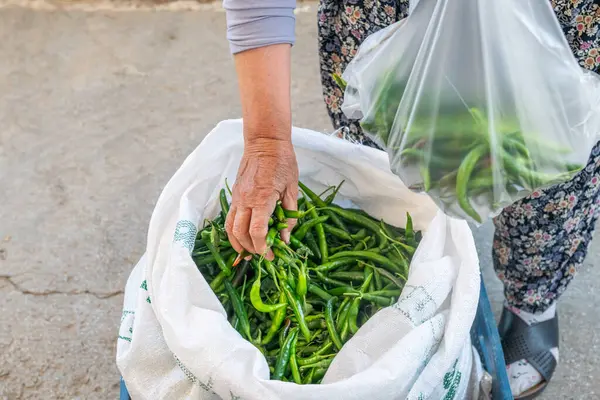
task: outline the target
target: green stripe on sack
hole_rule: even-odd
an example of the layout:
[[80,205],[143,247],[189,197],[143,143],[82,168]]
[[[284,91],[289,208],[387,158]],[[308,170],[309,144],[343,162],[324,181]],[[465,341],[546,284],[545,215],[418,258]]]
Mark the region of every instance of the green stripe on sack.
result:
[[188,220],[181,220],[177,222],[174,235],[174,242],[181,243],[184,247],[188,249],[191,254],[194,245],[197,231],[195,224]]

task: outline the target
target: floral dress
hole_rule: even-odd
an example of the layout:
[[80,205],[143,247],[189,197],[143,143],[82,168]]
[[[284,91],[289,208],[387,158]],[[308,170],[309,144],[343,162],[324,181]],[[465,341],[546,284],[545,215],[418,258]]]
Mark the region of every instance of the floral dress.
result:
[[[505,209],[494,221],[496,229],[493,247],[494,266],[497,274],[504,284],[506,302],[511,306],[533,313],[543,312],[563,293],[586,257],[600,208],[600,143],[593,149],[587,165],[572,181],[539,191]],[[318,12],[319,44],[323,96],[334,127],[340,130],[340,136],[365,145],[377,147],[370,139],[364,136],[357,121],[348,120],[341,111],[343,93],[331,77],[332,73],[340,74],[355,55],[361,42],[369,35],[407,16],[410,0],[321,0]],[[552,5],[575,57],[582,67],[600,73],[600,0],[552,0]]]

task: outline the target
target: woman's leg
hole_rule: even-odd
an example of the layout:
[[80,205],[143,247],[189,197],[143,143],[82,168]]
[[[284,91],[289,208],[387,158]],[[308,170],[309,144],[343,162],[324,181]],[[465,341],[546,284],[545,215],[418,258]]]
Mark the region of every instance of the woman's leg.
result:
[[[506,209],[495,221],[496,229],[493,254],[496,271],[505,286],[505,294],[508,304],[531,313],[543,312],[562,294],[585,257],[592,235],[599,208],[598,202],[600,183],[600,146],[597,145],[593,150],[587,167],[571,181],[536,193]],[[576,5],[570,0],[553,0],[552,4],[574,54],[581,66],[600,73],[600,5],[594,0],[579,0]]]
[[[586,257],[600,209],[600,142],[594,148],[587,166],[573,180],[547,189],[534,192],[531,196],[507,208],[494,221],[496,229],[493,247],[493,260],[497,275],[503,282],[507,313],[517,314],[529,327],[555,318],[555,302],[566,289]],[[541,368],[539,363],[528,356],[511,357],[507,369],[511,388],[514,396],[541,388],[541,384],[551,376],[554,367]],[[558,360],[558,346],[549,349],[557,364]]]
[[353,120],[348,120],[341,110],[343,99],[343,93],[331,76],[335,73],[341,75],[348,64],[356,54],[359,46],[366,37],[404,18],[408,15],[409,0],[392,0],[388,1],[364,0],[321,0],[318,12],[318,34],[321,76],[324,100],[329,114],[335,129],[343,128],[339,135],[356,142],[373,147],[378,147],[369,138],[364,135],[357,121]]
[[493,249],[493,259],[497,275],[503,281],[506,301],[509,306],[534,314],[545,312],[565,290],[585,258],[592,236],[600,208],[600,143],[594,147],[586,168],[570,181],[545,190],[541,190],[507,208],[494,221],[496,228]]

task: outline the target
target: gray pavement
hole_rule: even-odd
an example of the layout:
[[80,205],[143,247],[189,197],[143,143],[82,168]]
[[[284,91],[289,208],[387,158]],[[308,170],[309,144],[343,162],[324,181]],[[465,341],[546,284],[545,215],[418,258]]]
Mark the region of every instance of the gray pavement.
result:
[[[217,122],[240,115],[234,71],[224,36],[224,13],[214,10],[187,12],[37,11],[8,7],[0,11],[0,399],[112,399],[118,396],[118,372],[115,366],[115,342],[121,309],[122,289],[130,270],[144,250],[147,226],[155,202],[163,186],[183,160]],[[600,360],[597,354],[600,344],[600,320],[598,316],[600,270],[592,268],[600,252],[596,241],[587,262],[560,305],[562,336],[561,366],[544,399],[600,399]],[[317,60],[315,6],[306,6],[298,16],[298,42],[293,51],[293,101],[295,125],[322,131],[331,130],[321,99]],[[497,311],[501,305],[501,290],[490,269],[491,226],[476,231],[484,273]]]

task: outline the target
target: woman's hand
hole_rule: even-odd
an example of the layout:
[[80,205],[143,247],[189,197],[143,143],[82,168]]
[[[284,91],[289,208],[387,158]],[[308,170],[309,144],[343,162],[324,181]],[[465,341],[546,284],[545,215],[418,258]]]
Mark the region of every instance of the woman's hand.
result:
[[[268,222],[278,201],[281,200],[283,208],[293,210],[297,209],[298,179],[298,171],[296,159],[293,147],[290,140],[266,139],[257,139],[246,143],[233,191],[232,200],[232,206],[228,214],[225,226],[232,246],[239,254],[244,249],[251,253],[266,254],[268,258],[272,258],[272,253],[267,251],[266,238],[268,230]],[[288,241],[291,230],[295,224],[295,220],[288,220],[288,228],[281,232],[283,240]]]
[[[291,53],[289,44],[279,44],[248,50],[235,55],[235,60],[241,98],[244,123],[244,150],[233,191],[231,207],[226,222],[226,230],[232,246],[240,254],[244,249],[251,253],[265,254],[268,229],[268,221],[273,212],[278,200],[282,200],[282,206],[287,209],[297,210],[298,172],[296,159],[291,139],[290,63]],[[288,228],[282,232],[282,238],[287,241],[295,220],[288,220]],[[267,251],[266,256],[272,260],[272,251]]]

